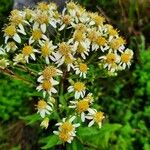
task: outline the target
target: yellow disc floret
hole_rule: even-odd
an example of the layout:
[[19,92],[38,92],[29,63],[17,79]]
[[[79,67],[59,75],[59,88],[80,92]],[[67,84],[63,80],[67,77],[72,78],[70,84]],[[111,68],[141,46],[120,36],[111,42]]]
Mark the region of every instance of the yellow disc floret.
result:
[[96,43],[100,46],[104,46],[107,42],[107,40],[103,37],[99,37],[96,39]]
[[73,131],[74,130],[74,126],[69,122],[68,121],[64,122],[60,127],[60,130],[63,132],[67,133]]
[[85,84],[81,82],[76,82],[74,85],[75,92],[76,91],[80,92],[84,90],[85,90]]
[[80,42],[80,41],[84,40],[85,36],[84,36],[83,32],[82,32],[78,30],[76,31],[75,31],[73,36],[75,40],[76,41]]
[[79,66],[80,71],[83,73],[87,72],[88,67],[87,66],[85,63],[80,63]]
[[46,67],[42,74],[44,78],[44,79],[48,80],[49,79],[57,74],[56,68],[52,66],[47,66],[49,67]]
[[22,52],[24,56],[28,56],[33,53],[33,47],[29,45],[26,45],[26,47],[25,45],[22,51]]
[[108,53],[106,56],[106,61],[108,64],[112,64],[115,63],[116,59],[116,55],[113,53]]
[[38,109],[45,109],[47,105],[47,103],[43,100],[39,100],[37,106]]
[[88,110],[89,106],[89,102],[85,100],[80,100],[77,104],[77,112],[80,113],[81,113]]
[[7,26],[4,30],[4,33],[8,36],[12,37],[13,36],[17,33],[16,28],[14,25],[9,25],[11,26]]
[[60,132],[59,134],[59,138],[64,142],[67,142],[70,138],[71,137],[69,133],[64,132]]
[[67,56],[71,51],[71,47],[67,44],[64,42],[62,42],[59,46],[59,52],[63,55]]
[[94,121],[97,123],[102,122],[102,121],[104,118],[104,113],[102,112],[96,112],[94,115]]
[[42,34],[41,30],[37,29],[35,29],[34,31],[33,29],[32,36],[34,40],[40,40],[42,38]]
[[52,88],[52,83],[48,80],[44,80],[42,84],[42,86],[43,90],[48,91]]

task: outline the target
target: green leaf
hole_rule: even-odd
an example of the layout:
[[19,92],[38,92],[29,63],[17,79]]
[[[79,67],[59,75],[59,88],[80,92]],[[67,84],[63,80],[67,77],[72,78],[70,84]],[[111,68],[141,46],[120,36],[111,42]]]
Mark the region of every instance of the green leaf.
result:
[[82,144],[79,140],[75,139],[74,139],[71,144],[69,144],[65,145],[67,146],[67,150],[84,150],[84,148]]
[[81,138],[80,140],[85,144],[90,146],[91,147],[99,148],[100,147],[106,149],[104,148],[108,148],[109,142],[109,141],[115,132],[115,131],[119,130],[122,126],[119,124],[106,124],[100,129],[94,127],[88,128],[90,127],[83,127],[85,128],[81,127],[78,130],[79,139],[80,138]]
[[40,140],[41,143],[46,143],[46,145],[41,148],[44,149],[48,149],[54,147],[55,145],[59,145],[63,143],[60,141],[58,136],[56,135],[51,135],[47,137]]

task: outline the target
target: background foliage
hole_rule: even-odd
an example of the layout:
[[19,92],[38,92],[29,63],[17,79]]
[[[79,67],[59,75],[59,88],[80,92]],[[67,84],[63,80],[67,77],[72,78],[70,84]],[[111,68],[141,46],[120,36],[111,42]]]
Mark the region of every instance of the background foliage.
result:
[[[99,72],[95,69],[90,73],[92,86],[91,88],[92,92],[99,95],[96,99],[98,105],[95,107],[100,107],[106,114],[106,118],[102,129],[98,130],[97,128],[78,128],[78,134],[80,134],[80,138],[77,137],[71,145],[58,145],[56,136],[48,136],[51,131],[51,126],[46,130],[40,129],[39,125],[40,123],[38,115],[35,114],[36,111],[34,107],[36,103],[36,96],[32,91],[32,87],[30,88],[24,83],[18,80],[14,80],[10,77],[6,76],[0,72],[0,145],[0,149],[7,150],[16,150],[23,149],[21,150],[42,149],[64,149],[65,146],[69,150],[143,150],[150,150],[150,133],[149,129],[150,121],[150,76],[149,72],[150,68],[150,51],[149,47],[150,43],[149,39],[150,33],[150,23],[149,25],[150,15],[149,11],[150,3],[148,0],[139,0],[135,1],[131,0],[113,0],[109,1],[105,0],[83,0],[82,3],[87,9],[94,11],[98,11],[107,18],[107,21],[120,30],[120,32],[127,40],[128,46],[135,51],[134,62],[129,70],[119,73],[117,77],[102,78]],[[12,1],[0,0],[0,29],[7,20],[7,17],[12,7]],[[97,78],[94,81],[93,78]]]

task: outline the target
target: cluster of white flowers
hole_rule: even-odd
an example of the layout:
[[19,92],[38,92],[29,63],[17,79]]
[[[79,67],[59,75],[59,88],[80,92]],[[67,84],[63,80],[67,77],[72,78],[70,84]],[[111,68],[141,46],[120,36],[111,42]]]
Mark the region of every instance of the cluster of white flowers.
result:
[[[130,66],[133,56],[133,51],[130,49],[125,47],[126,42],[110,24],[105,23],[105,18],[97,13],[89,12],[84,8],[78,4],[71,2],[67,3],[61,14],[58,12],[56,4],[52,3],[48,4],[44,2],[37,4],[35,9],[30,9],[26,8],[21,11],[14,9],[9,17],[9,23],[3,28],[5,43],[0,49],[0,67],[3,69],[12,65],[17,67],[17,65],[24,65],[30,68],[30,64],[34,64],[39,65],[40,68],[37,80],[37,91],[42,92],[43,98],[40,98],[37,105],[38,112],[43,119],[41,126],[47,128],[49,124],[49,117],[55,108],[58,107],[61,102],[57,102],[57,107],[55,103],[55,99],[59,99],[62,90],[59,88],[63,86],[63,91],[70,94],[72,99],[71,101],[64,99],[69,106],[68,109],[75,110],[69,116],[63,118],[62,122],[55,124],[59,126],[59,131],[54,131],[63,142],[71,142],[76,134],[75,128],[79,126],[79,122],[75,124],[71,123],[77,118],[81,118],[82,123],[88,120],[89,124],[89,127],[96,123],[101,127],[104,117],[104,113],[93,108],[94,99],[92,94],[87,88],[85,80],[88,79],[88,72],[90,69],[90,59],[93,55],[95,60],[91,60],[98,64],[102,64],[103,68],[109,72],[114,73],[120,70],[123,70]],[[72,79],[71,85],[65,84],[63,80]]]

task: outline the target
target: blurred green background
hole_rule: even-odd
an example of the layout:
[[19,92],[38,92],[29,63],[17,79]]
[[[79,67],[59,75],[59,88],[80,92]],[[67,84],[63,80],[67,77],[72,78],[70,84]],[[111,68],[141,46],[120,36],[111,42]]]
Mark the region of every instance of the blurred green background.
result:
[[[150,76],[150,11],[150,0],[82,0],[81,4],[91,11],[97,11],[106,17],[108,22],[120,30],[120,34],[127,39],[128,47],[134,50],[134,61],[130,69],[123,72],[119,73],[117,77],[103,78],[99,78],[100,85],[97,85],[93,92],[98,93],[99,104],[101,108],[107,115],[107,122],[121,125],[114,128],[105,128],[105,123],[102,129],[100,138],[101,142],[100,143],[96,143],[89,138],[93,138],[94,134],[89,137],[86,137],[86,140],[91,140],[96,147],[85,146],[84,150],[150,150]],[[49,140],[44,137],[48,136],[49,128],[47,132],[40,129],[38,120],[34,106],[35,105],[34,98],[32,95],[32,88],[21,82],[22,81],[14,80],[0,72],[0,150],[38,150],[45,143]],[[12,8],[13,1],[9,0],[0,0],[0,25],[1,31],[4,24],[7,23],[7,18]],[[71,146],[67,149],[74,150],[78,150],[83,149],[75,146]],[[0,33],[0,46],[2,43],[2,32]],[[64,148],[59,146],[53,149],[60,150]],[[44,149],[49,149],[48,146]]]

